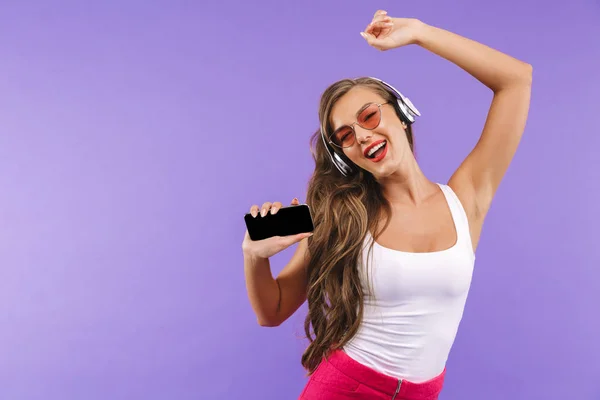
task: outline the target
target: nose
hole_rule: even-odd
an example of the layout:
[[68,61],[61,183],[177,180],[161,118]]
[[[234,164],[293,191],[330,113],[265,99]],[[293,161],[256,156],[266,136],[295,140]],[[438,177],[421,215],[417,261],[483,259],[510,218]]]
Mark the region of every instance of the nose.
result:
[[372,136],[372,131],[365,129],[361,127],[358,124],[354,126],[356,137],[359,144],[362,144],[368,141]]

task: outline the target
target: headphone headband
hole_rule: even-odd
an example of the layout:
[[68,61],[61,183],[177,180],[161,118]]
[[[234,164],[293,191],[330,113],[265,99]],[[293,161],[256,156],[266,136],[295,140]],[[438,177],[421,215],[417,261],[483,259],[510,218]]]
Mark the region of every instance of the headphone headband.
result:
[[[396,98],[402,118],[408,125],[412,125],[415,121],[416,117],[421,115],[417,108],[413,104],[413,103],[398,90],[386,82],[374,77],[368,77],[380,83],[388,89]],[[326,138],[322,127],[320,130],[321,135],[326,151],[327,151],[332,162],[342,174],[342,175],[347,176],[351,175],[355,169],[350,161],[343,159],[345,158],[331,147]]]

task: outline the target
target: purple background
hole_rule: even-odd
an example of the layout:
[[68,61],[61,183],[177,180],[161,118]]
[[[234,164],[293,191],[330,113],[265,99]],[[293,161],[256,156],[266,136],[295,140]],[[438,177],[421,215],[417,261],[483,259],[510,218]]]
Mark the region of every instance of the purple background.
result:
[[[424,114],[415,127],[419,161],[430,178],[444,183],[478,139],[491,97],[488,90],[457,67],[415,46],[382,54],[368,47],[359,34],[378,7],[395,16],[413,16],[485,43],[534,65],[534,86],[530,118],[523,142],[489,213],[479,249],[472,290],[459,334],[448,364],[447,385],[440,399],[600,399],[600,324],[599,176],[600,9],[598,1],[495,1],[350,2],[346,1],[259,2],[127,1],[100,2],[38,1],[2,2],[0,12],[0,400],[133,399],[295,399],[306,382],[300,364],[305,307],[278,329],[259,328],[246,297],[242,263],[243,215],[253,203],[304,197],[312,166],[307,140],[317,126],[317,98],[327,85],[342,77],[373,75],[389,81],[411,97]],[[293,248],[273,258],[274,274],[283,267]]]

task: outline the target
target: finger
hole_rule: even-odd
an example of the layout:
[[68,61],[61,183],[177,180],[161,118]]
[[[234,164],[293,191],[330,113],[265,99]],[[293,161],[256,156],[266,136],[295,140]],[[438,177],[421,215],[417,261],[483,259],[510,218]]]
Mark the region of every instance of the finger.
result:
[[392,21],[390,20],[386,20],[388,21],[380,20],[382,21],[378,21],[371,23],[365,32],[370,33],[377,35],[381,30],[389,28],[393,26],[394,25]]
[[313,235],[312,231],[307,233],[303,233],[294,235],[280,237],[280,241],[282,245],[286,248],[300,241]]
[[383,49],[383,44],[381,40],[377,38],[372,34],[371,33],[361,32],[361,36],[366,40],[368,44],[378,50],[382,51]]
[[377,10],[374,15],[374,17],[376,17],[380,15],[385,15],[388,13],[384,10]]
[[392,20],[392,19],[390,16],[386,15],[380,15],[373,18],[369,25],[371,25],[377,22],[382,22],[380,21],[388,22]]
[[291,205],[295,206],[298,205],[299,205],[299,200],[296,198],[294,198],[291,203]]
[[277,211],[282,207],[282,203],[280,202],[274,202],[271,207],[271,214],[276,214]]
[[360,32],[361,36],[366,40],[369,45],[374,46],[376,45],[377,39],[371,32]]
[[376,38],[381,34],[381,28],[373,25],[369,25],[369,27],[363,32],[365,32],[372,35]]
[[262,205],[261,210],[261,217],[265,217],[269,210],[272,204],[271,202],[266,202]]
[[250,209],[250,214],[255,218],[257,217],[259,210],[259,209],[258,205],[252,205]]

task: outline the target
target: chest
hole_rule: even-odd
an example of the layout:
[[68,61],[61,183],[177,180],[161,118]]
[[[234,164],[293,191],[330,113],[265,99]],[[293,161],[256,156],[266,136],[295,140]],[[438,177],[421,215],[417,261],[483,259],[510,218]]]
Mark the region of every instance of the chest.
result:
[[382,233],[377,237],[377,243],[386,248],[394,250],[415,253],[421,253],[434,252],[451,248],[458,241],[458,233],[452,213],[444,195],[440,193],[425,204],[418,207],[398,206],[393,207],[389,223]]
[[366,248],[361,269],[363,282],[372,287],[364,286],[368,293],[372,288],[380,301],[396,303],[411,299],[450,299],[462,296],[468,291],[470,286],[474,267],[474,259],[466,251],[459,247],[455,247],[444,251],[428,253],[408,253],[400,252],[381,247],[375,243],[370,252]]

